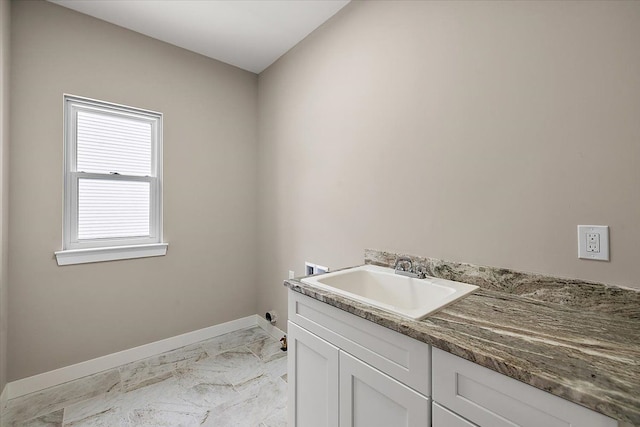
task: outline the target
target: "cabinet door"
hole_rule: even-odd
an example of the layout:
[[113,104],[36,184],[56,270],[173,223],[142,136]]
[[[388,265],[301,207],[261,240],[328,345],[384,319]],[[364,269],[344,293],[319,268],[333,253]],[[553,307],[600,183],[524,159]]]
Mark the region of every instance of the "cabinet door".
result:
[[515,427],[617,427],[616,421],[601,414],[558,397],[441,350],[434,348],[432,361],[433,383],[433,399],[438,403],[481,427]]
[[288,426],[293,427],[338,427],[338,373],[339,352],[338,348],[292,323],[288,321],[288,372],[289,396],[288,409],[289,415]]
[[424,427],[430,424],[430,400],[374,368],[344,352],[340,352],[340,427]]

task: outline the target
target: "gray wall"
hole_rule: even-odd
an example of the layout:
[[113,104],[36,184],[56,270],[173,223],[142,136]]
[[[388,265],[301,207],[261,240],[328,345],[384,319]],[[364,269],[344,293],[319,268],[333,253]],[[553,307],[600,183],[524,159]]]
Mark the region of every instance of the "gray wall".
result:
[[[256,313],[255,280],[256,270],[248,260],[256,259],[257,76],[50,3],[23,1],[12,3],[12,35],[11,158],[9,255],[10,273],[9,381]],[[63,132],[62,93],[69,93],[164,112],[164,235],[170,246],[165,257],[57,267],[53,252],[61,249]]]
[[8,266],[7,262],[8,256],[7,246],[8,224],[8,182],[9,160],[8,156],[9,140],[9,59],[10,33],[10,0],[0,0],[0,133],[0,393],[2,392],[7,381],[7,348],[8,326]]
[[[6,108],[2,114],[2,222],[9,225],[9,272],[2,261],[2,302],[6,305],[6,284],[10,282],[9,381],[273,308],[286,315],[286,293],[282,283],[289,269],[301,275],[305,259],[336,268],[360,263],[367,247],[639,287],[640,266],[635,259],[640,239],[640,168],[635,167],[640,154],[640,50],[640,2],[353,2],[259,76],[254,75],[46,2],[12,3],[10,192],[6,192]],[[62,197],[62,94],[66,92],[161,111],[165,113],[165,236],[170,245],[167,257],[57,267],[52,253],[61,247]],[[591,223],[611,225],[612,260],[609,264],[576,259],[576,225]],[[3,47],[6,43],[8,1],[1,0]],[[259,260],[259,269],[246,260]]]
[[[365,247],[639,287],[640,195],[640,2],[372,2],[353,2],[261,74],[259,80],[260,286],[260,312],[273,308],[286,313],[286,293],[282,283],[290,269],[301,275],[305,259],[335,268],[362,263]],[[611,226],[611,263],[577,260],[577,224],[603,224]]]

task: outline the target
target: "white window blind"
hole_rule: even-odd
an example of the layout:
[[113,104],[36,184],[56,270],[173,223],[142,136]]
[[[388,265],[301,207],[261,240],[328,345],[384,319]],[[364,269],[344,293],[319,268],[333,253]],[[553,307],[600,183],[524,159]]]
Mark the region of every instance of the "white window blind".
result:
[[105,173],[117,172],[123,175],[132,175],[147,176],[151,175],[152,127],[150,122],[140,121],[126,117],[121,117],[84,111],[77,111],[77,170],[86,172]]
[[83,240],[112,238],[141,237],[150,236],[150,186],[148,182],[100,180],[90,179],[79,179],[78,194],[78,239]]
[[65,213],[63,251],[70,250],[104,248],[161,243],[162,226],[161,153],[162,117],[159,113],[89,99],[65,95]]

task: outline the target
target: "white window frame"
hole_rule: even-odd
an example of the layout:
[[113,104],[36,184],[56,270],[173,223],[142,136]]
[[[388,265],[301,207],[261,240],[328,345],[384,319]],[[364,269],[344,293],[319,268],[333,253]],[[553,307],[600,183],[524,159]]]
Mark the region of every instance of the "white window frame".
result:
[[[63,250],[55,253],[59,265],[73,264],[165,255],[168,245],[162,241],[162,113],[65,94],[64,99],[64,204],[63,227]],[[77,115],[78,111],[83,111],[130,118],[140,121],[148,122],[151,126],[151,176],[139,176],[104,173],[90,173],[77,170]],[[78,240],[78,182],[82,179],[104,180],[141,181],[150,183],[150,201],[149,236]]]

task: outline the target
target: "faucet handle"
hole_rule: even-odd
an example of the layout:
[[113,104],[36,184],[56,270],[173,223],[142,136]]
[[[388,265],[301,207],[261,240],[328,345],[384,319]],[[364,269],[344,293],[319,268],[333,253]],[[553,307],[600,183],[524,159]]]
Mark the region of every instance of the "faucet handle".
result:
[[426,266],[422,265],[419,265],[414,268],[414,273],[416,273],[419,279],[423,279],[427,277],[427,270]]
[[[412,260],[408,257],[406,257],[402,256],[397,258],[395,264],[394,269],[397,270],[403,271],[407,271],[411,272],[413,268]],[[408,262],[409,266],[408,270],[404,267],[405,263],[406,265]]]

